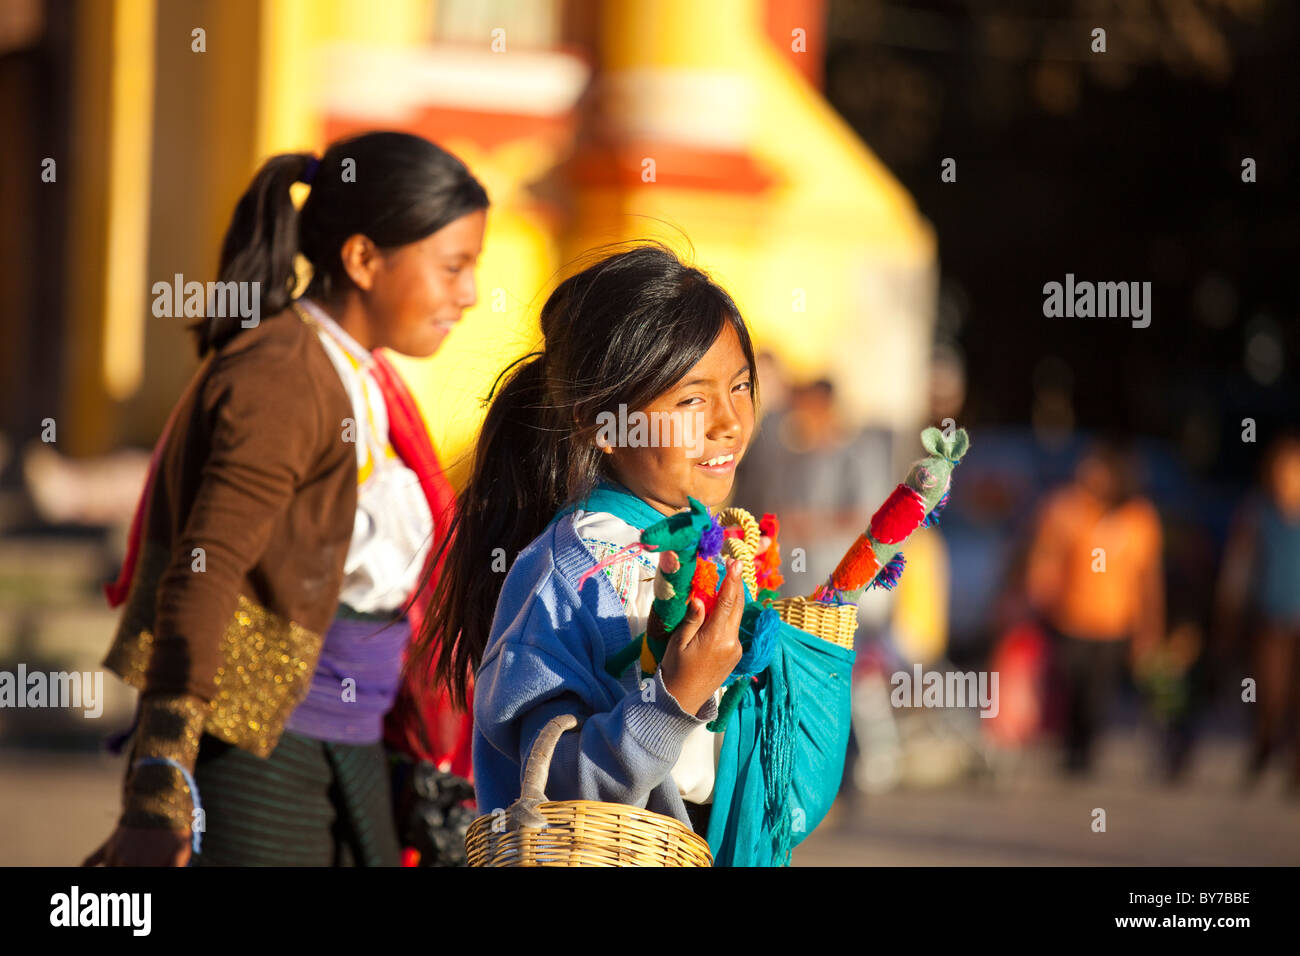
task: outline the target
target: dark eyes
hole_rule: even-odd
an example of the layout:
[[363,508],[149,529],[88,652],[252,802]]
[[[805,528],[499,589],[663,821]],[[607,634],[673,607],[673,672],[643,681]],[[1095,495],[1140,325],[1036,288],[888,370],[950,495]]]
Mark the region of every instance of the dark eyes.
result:
[[[752,381],[746,380],[733,387],[733,391],[742,390],[746,393],[752,392]],[[678,403],[680,407],[690,405],[696,402],[702,402],[705,400],[698,396],[693,396]]]

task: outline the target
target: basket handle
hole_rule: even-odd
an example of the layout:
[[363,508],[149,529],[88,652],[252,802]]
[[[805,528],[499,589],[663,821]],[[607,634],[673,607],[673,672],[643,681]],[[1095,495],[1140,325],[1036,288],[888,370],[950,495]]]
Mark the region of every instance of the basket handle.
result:
[[578,727],[580,722],[574,714],[566,713],[554,716],[546,723],[534,742],[525,766],[521,795],[507,810],[507,828],[512,829],[523,827],[542,828],[546,826],[545,819],[536,807],[546,800],[544,789],[556,746],[560,737],[564,732]]
[[578,727],[579,721],[575,715],[566,713],[551,718],[543,728],[534,742],[526,764],[521,797],[542,801],[546,799],[544,790],[555,748],[561,735],[566,731]]

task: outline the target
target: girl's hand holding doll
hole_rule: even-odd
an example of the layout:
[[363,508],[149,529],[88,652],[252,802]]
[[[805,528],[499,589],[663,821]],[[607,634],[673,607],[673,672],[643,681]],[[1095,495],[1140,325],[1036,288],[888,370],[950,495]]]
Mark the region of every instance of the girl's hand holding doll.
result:
[[[691,599],[686,616],[671,636],[661,664],[662,679],[665,687],[686,713],[695,714],[704,706],[729,676],[741,658],[743,650],[739,635],[744,605],[744,596],[739,564],[728,557],[726,574],[721,584],[714,611],[706,616],[703,603],[697,598]],[[676,562],[676,556],[667,551],[661,559],[661,572],[664,562]]]

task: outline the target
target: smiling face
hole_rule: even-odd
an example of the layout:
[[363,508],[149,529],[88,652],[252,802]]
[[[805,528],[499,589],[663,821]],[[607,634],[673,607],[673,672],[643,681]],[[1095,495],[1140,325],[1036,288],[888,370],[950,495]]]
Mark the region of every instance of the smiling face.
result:
[[374,347],[386,346],[402,354],[420,357],[434,354],[467,308],[476,302],[475,268],[482,249],[487,210],[479,210],[459,218],[422,240],[383,252],[379,256],[367,306]]
[[[752,369],[732,323],[726,323],[706,355],[673,387],[639,410],[649,422],[693,419],[691,425],[673,432],[676,440],[665,448],[666,438],[656,447],[629,447],[603,446],[603,450],[611,457],[611,469],[617,480],[663,514],[671,514],[688,506],[688,496],[694,497],[712,509],[720,507],[730,492],[737,466],[752,436],[755,416],[752,393]],[[647,425],[647,436],[656,433]],[[659,431],[660,436],[669,433],[666,428]]]

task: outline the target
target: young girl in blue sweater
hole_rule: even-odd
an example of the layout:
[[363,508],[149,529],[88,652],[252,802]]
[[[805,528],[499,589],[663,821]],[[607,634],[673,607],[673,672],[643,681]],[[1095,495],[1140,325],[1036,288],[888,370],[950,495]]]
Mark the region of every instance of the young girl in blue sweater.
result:
[[[838,787],[848,729],[848,683],[852,652],[782,624],[780,644],[787,649],[749,689],[723,736],[704,726],[717,715],[720,689],[741,657],[740,618],[747,595],[737,565],[729,563],[711,613],[694,600],[651,679],[641,680],[638,666],[614,678],[605,662],[646,629],[660,555],[626,555],[591,575],[598,563],[639,540],[642,530],[698,500],[714,511],[724,504],[753,431],[758,399],[750,334],[731,297],[704,274],[655,244],[607,257],[561,283],[540,314],[545,347],[517,363],[490,404],[424,631],[424,646],[456,700],[474,711],[473,767],[480,813],[508,807],[520,794],[523,765],[540,730],[556,714],[573,713],[582,723],[557,744],[545,791],[551,800],[585,799],[634,805],[677,818],[706,836],[718,864],[784,864],[792,847],[823,818]],[[623,435],[610,433],[615,421],[631,425]]]

